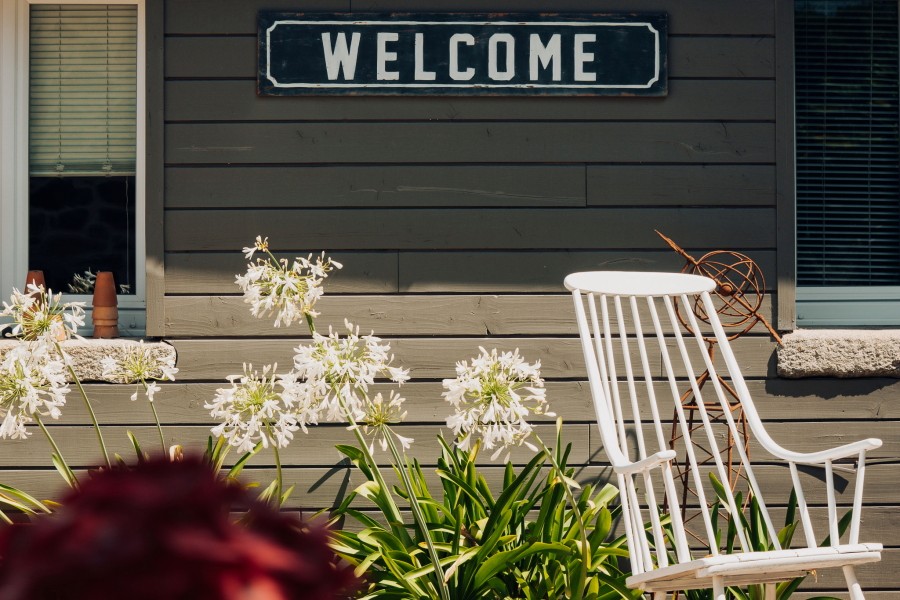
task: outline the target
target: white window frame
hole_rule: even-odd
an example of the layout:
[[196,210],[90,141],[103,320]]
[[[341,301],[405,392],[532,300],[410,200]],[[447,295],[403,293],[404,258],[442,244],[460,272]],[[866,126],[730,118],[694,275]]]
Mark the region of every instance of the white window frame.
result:
[[[0,0],[0,298],[7,297],[13,288],[23,288],[28,267],[28,203],[29,175],[28,170],[29,80],[29,19],[31,4],[50,4],[135,5],[137,9],[137,92],[135,200],[135,295],[119,295],[120,329],[123,335],[143,335],[146,319],[146,118],[146,0]],[[67,299],[85,301],[90,310],[91,296],[67,294]]]

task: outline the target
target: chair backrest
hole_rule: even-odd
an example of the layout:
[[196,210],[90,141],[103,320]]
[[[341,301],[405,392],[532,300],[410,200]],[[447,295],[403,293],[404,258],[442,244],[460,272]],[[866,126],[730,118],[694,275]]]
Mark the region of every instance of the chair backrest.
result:
[[[717,500],[709,479],[709,468],[724,485],[723,509],[734,516],[742,509],[728,483],[731,471],[721,455],[730,439],[743,441],[743,434],[730,409],[738,396],[753,435],[765,446],[768,440],[709,293],[717,287],[712,279],[695,275],[666,273],[589,272],[570,274],[564,284],[572,292],[601,439],[617,475],[624,520],[635,574],[668,565],[667,547],[673,550],[677,563],[691,561],[690,544],[703,546],[702,554],[720,554],[715,516],[708,507]],[[779,551],[777,535],[743,443],[735,443],[732,464],[737,465],[760,507],[768,537]],[[677,463],[683,465],[695,497],[689,498],[692,513],[700,522],[688,530],[682,517],[683,492],[670,460],[674,438],[678,454]],[[742,527],[736,529],[741,551],[752,551]],[[682,396],[687,391],[693,398],[694,415],[687,415]],[[709,354],[706,338],[714,337],[717,343],[717,359]],[[710,455],[698,456],[692,440],[700,441]],[[668,525],[659,518],[664,506],[672,519]],[[705,371],[710,374],[702,386],[696,379]],[[651,544],[645,531],[645,523],[650,523]],[[697,318],[696,314],[705,315],[707,323]],[[717,408],[719,420],[710,415]]]

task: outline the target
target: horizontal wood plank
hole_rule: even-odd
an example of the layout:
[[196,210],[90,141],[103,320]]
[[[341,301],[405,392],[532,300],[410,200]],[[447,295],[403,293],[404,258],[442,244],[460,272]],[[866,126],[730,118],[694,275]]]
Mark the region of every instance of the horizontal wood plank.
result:
[[[867,452],[868,465],[874,461],[900,463],[900,433],[897,421],[822,422],[810,421],[808,422],[766,423],[766,430],[776,442],[788,450],[798,452],[814,452],[833,448],[863,439],[876,438],[883,440],[883,447]],[[749,452],[751,464],[781,462],[766,451],[748,429],[750,443]],[[603,445],[598,428],[591,428],[590,443],[592,462],[608,464],[609,460],[603,450]],[[714,426],[717,446],[724,450],[727,446],[727,427],[723,424]],[[661,416],[664,424],[671,424],[674,417],[673,403],[669,401],[666,405],[660,405]],[[643,428],[645,442],[656,451],[655,434],[651,423],[646,423]],[[636,430],[630,426],[626,431],[632,458],[637,456]],[[701,429],[692,435],[697,448],[711,449]],[[675,449],[679,453],[678,464],[683,464],[685,453],[683,444],[679,442]],[[709,456],[705,450],[697,450],[698,460],[704,460]],[[664,438],[668,444],[671,430],[669,425],[665,425]],[[736,453],[733,458],[737,466],[739,458]],[[695,423],[703,426],[698,415]],[[766,497],[767,501],[780,499]]]
[[506,122],[464,123],[366,123],[300,123],[170,124],[166,126],[166,159],[168,164],[213,164],[428,163],[564,163],[581,162],[772,163],[774,159],[774,126],[770,123],[659,123],[645,122],[579,123],[510,123]]
[[[335,448],[336,444],[357,445],[356,437],[342,423],[309,427],[309,434],[297,431],[293,441],[279,452],[283,466],[295,467],[302,466],[310,467],[339,465],[345,457]],[[86,468],[96,466],[102,461],[98,445],[88,443],[95,440],[92,427],[53,427],[51,431],[55,441],[71,467]],[[0,455],[0,468],[19,467],[39,467],[48,465],[52,448],[36,426],[30,439],[5,441],[5,452]],[[141,426],[134,427],[104,426],[104,438],[110,451],[131,460],[135,454],[126,432],[132,432],[145,452],[159,455],[162,451],[158,432],[155,427]],[[440,455],[440,447],[435,438],[439,435],[452,440],[452,433],[445,427],[414,425],[395,426],[396,433],[415,439],[409,452],[424,465],[435,466]],[[163,429],[167,445],[180,444],[187,450],[205,448],[210,434],[210,426],[171,426]],[[565,429],[565,441],[572,444],[571,464],[584,464],[588,462],[590,425],[568,424]],[[526,447],[522,446],[512,450],[509,460],[515,464],[526,464],[535,454]],[[535,425],[536,434],[547,440],[555,439],[555,424]],[[275,466],[271,451],[262,451],[251,460],[253,465]],[[390,453],[379,451],[374,455],[381,465],[390,465]],[[233,450],[228,456],[225,464],[231,466],[243,454]],[[479,456],[481,463],[490,465],[491,452]]]
[[273,248],[283,248],[294,240],[302,241],[305,246],[329,250],[354,250],[591,249],[651,249],[666,248],[653,229],[660,228],[684,247],[719,247],[769,249],[775,246],[775,208],[718,208],[661,208],[653,210],[650,219],[646,210],[635,208],[553,209],[389,209],[356,211],[287,209],[226,211],[206,210],[168,211],[165,219],[167,252],[185,252],[231,250],[242,247],[261,233],[270,237]]
[[[619,251],[568,251],[546,252],[532,251],[504,252],[401,252],[399,256],[399,288],[401,292],[564,292],[562,283],[566,275],[572,272],[598,270],[677,271],[684,267],[684,260],[672,251],[626,250]],[[764,273],[775,273],[775,253],[769,250],[749,249],[744,251],[757,261]],[[698,250],[696,255],[701,256],[709,250]],[[689,246],[689,251],[693,253],[695,249]],[[770,279],[770,287],[775,283]]]
[[[243,246],[253,243],[256,233],[241,241],[236,241],[230,252],[217,254],[167,253],[165,265],[165,290],[167,294],[206,293],[240,293],[240,289],[235,283],[235,275],[245,271],[247,263],[240,251]],[[390,293],[398,291],[397,253],[391,252],[360,252],[356,253],[336,252],[329,255],[344,265],[338,278],[328,278],[329,291],[333,293]],[[311,252],[316,254],[320,251],[299,251],[296,255],[306,256]],[[297,239],[296,234],[284,239],[285,243]],[[294,256],[284,255],[290,259]]]
[[[669,95],[663,98],[610,97],[606,98],[540,97],[519,97],[505,101],[495,98],[457,97],[432,97],[404,98],[402,102],[387,97],[311,96],[282,99],[258,98],[255,80],[230,80],[170,81],[166,83],[166,120],[170,122],[237,121],[301,121],[338,120],[405,121],[524,120],[543,121],[566,120],[735,120],[774,120],[774,80],[704,80],[673,80],[669,82]],[[217,56],[212,62],[217,65],[230,64]],[[182,42],[185,38],[169,40]]]
[[[774,380],[748,380],[748,387],[762,419],[773,422],[802,422],[810,420],[854,423],[900,420],[900,381],[891,379],[823,380]],[[212,424],[212,419],[203,405],[212,399],[217,389],[229,386],[224,380],[211,383],[180,383],[162,383],[154,401],[163,425],[194,424]],[[142,397],[136,403],[129,400],[130,395],[139,389],[136,385],[90,384],[85,386],[102,424],[120,424],[151,425],[154,421],[151,413]],[[568,423],[590,423],[595,419],[587,381],[547,381],[546,386],[547,398],[553,411]],[[407,383],[398,390],[405,399],[409,422],[443,423],[449,413],[449,406],[442,396],[444,389],[440,381]],[[90,423],[89,417],[80,399],[70,396],[59,423],[65,425],[84,425]],[[376,383],[373,393],[388,392],[396,386]],[[662,399],[668,385],[660,382],[656,386],[657,397]],[[555,417],[532,417],[539,421],[553,420]],[[681,381],[679,387],[687,389],[687,381]],[[645,408],[644,419],[649,419],[649,410]],[[839,422],[827,427],[840,428]]]
[[[288,0],[251,1],[245,0],[167,0],[165,28],[167,34],[256,34],[256,14],[259,9],[274,9],[311,12],[336,11],[372,12],[430,11],[435,12],[497,12],[498,2],[485,0],[469,0],[462,9],[459,3],[448,0],[353,0]],[[774,35],[774,1],[747,3],[740,0],[724,0],[711,4],[705,0],[682,0],[676,6],[665,0],[631,0],[627,5],[627,12],[664,11],[669,13],[669,34]],[[614,12],[623,10],[623,4],[609,0],[560,0],[552,5],[552,10],[563,12]],[[532,13],[548,12],[548,4],[539,0],[510,0],[503,3],[503,11]]]
[[[373,329],[384,335],[472,335],[476,336],[505,335],[577,335],[573,298],[566,294],[531,296],[460,295],[324,296],[315,307],[322,314],[316,319],[317,327],[324,329],[329,326],[340,327],[345,317],[365,330]],[[260,319],[252,316],[242,297],[181,296],[165,298],[166,315],[165,334],[180,337],[264,336],[297,337],[297,328],[273,328],[273,318]],[[772,302],[765,297],[759,313],[771,318]],[[650,322],[649,310],[641,303],[641,321]],[[299,329],[305,332],[306,324],[299,324]],[[632,331],[630,318],[625,325]],[[765,332],[760,325],[757,331]]]
[[581,166],[444,166],[251,167],[170,168],[166,170],[166,208],[244,208],[251,202],[254,207],[384,208],[389,207],[576,207],[585,205],[585,167]]
[[[389,340],[397,365],[410,369],[413,379],[435,379],[455,376],[454,366],[457,362],[477,355],[479,346],[511,351],[517,348],[527,361],[541,360],[543,377],[550,378],[586,378],[580,341],[576,338],[493,338],[398,338]],[[195,339],[171,340],[178,353],[179,376],[181,381],[202,380],[223,380],[229,375],[242,372],[242,363],[249,362],[258,365],[278,363],[283,366],[292,364],[293,349],[304,340],[219,339],[213,340]],[[746,377],[774,376],[774,356],[775,342],[763,337],[748,336],[733,343],[732,347]],[[662,376],[661,360],[655,356],[650,359],[654,371]],[[676,364],[676,376],[683,376],[684,370]],[[631,348],[632,353],[637,361],[637,349]],[[702,363],[694,356],[697,365]]]
[[257,14],[260,9],[319,12],[342,12],[349,11],[351,7],[350,0],[268,0],[264,2],[243,0],[192,0],[188,2],[181,0],[165,0],[165,30],[168,35],[190,33],[213,34],[234,33],[257,34]]
[[[685,262],[672,251],[563,251],[469,252],[406,252],[396,253],[385,252],[372,255],[341,253],[334,256],[345,264],[342,270],[334,274],[328,284],[328,293],[452,292],[475,293],[565,292],[562,281],[570,272],[596,270],[678,271]],[[234,283],[235,274],[243,269],[245,263],[235,250],[219,253],[169,253],[166,262],[166,292],[170,294],[238,294],[240,289]],[[760,266],[764,273],[774,273],[775,253],[769,250],[745,250]],[[368,257],[377,262],[354,274],[356,267],[366,265]],[[708,250],[699,250],[696,254],[703,255]]]
[[[342,461],[330,468],[320,467],[289,467],[285,470],[284,479],[286,485],[296,485],[295,491],[285,508],[317,509],[334,506],[355,487],[363,482],[362,476],[348,463]],[[63,490],[65,484],[54,470],[0,470],[0,479],[4,484],[18,487],[42,499],[57,497]],[[866,491],[864,498],[864,507],[895,503],[895,484],[889,478],[896,475],[897,465],[874,465],[867,468]],[[757,476],[761,486],[768,491],[771,498],[788,498],[791,490],[791,480],[786,467],[763,465],[757,469]],[[576,471],[576,480],[583,484],[607,482],[612,474],[611,467],[588,466]],[[275,478],[275,468],[257,467],[255,462],[246,469],[241,479],[247,482],[259,482],[266,484]],[[485,466],[481,470],[492,489],[497,490],[503,479],[503,463],[498,461],[495,466]],[[823,506],[825,502],[825,495],[823,491],[809,495],[809,505]],[[432,469],[425,469],[425,476],[429,486],[439,486],[438,478]],[[818,479],[804,473],[801,478],[805,487],[823,487],[811,485]],[[852,502],[852,491],[849,499],[842,494],[838,502],[844,506]],[[371,503],[360,501],[360,508],[372,508]],[[251,460],[256,461],[264,457],[258,456]],[[264,455],[271,461],[270,452]]]
[[695,165],[675,166],[649,165],[592,165],[587,167],[587,203],[592,206],[659,205],[670,206],[675,205],[686,206],[709,205],[713,206],[750,205],[775,205],[775,167],[766,165]]

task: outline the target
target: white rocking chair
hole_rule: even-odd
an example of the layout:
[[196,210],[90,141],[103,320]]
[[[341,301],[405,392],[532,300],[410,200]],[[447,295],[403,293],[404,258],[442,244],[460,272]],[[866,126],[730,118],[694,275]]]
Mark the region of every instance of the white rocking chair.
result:
[[[585,272],[568,275],[564,283],[574,296],[578,326],[602,442],[617,477],[624,525],[631,555],[632,574],[626,582],[629,587],[654,594],[654,600],[663,600],[668,592],[712,587],[714,600],[726,600],[726,587],[764,583],[766,600],[774,600],[777,584],[825,568],[842,567],[851,599],[865,599],[854,571],[854,566],[880,560],[882,544],[858,543],[866,452],[881,446],[880,439],[867,439],[821,452],[803,453],[788,451],[771,439],[759,417],[710,296],[717,282],[698,275],[663,273]],[[700,435],[707,448],[722,450],[723,435],[717,435],[705,405],[717,400],[733,440],[743,439],[732,415],[724,386],[730,386],[740,400],[752,434],[765,451],[788,464],[805,541],[804,548],[782,548],[744,445],[734,444],[748,491],[757,500],[772,549],[761,551],[751,547],[741,526],[736,527],[739,541],[728,555],[718,544],[709,499],[716,499],[689,439]],[[685,464],[695,490],[701,533],[690,532],[685,525],[673,461],[677,457],[664,432],[663,414],[674,409],[682,442],[678,449],[686,454]],[[829,546],[819,547],[797,465],[824,467],[828,522]],[[851,522],[846,543],[841,543],[832,463],[853,457],[857,462]],[[724,486],[723,508],[731,516],[742,510],[728,481],[730,470],[714,450],[715,473]],[[688,424],[680,398],[683,389],[690,386],[702,424]],[[718,370],[706,350],[703,325],[714,334],[725,367]],[[694,379],[704,370],[709,370],[705,398]],[[700,323],[693,311],[696,306],[706,312],[710,324]],[[690,550],[689,536],[699,540],[702,549]],[[684,333],[678,316],[683,317],[691,333]],[[660,517],[665,505],[671,523]]]

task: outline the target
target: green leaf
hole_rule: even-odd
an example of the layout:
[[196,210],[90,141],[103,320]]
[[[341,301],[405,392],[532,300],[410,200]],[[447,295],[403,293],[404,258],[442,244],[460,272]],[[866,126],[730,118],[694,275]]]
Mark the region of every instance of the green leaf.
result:
[[146,456],[142,450],[140,443],[135,436],[132,431],[128,430],[127,429],[126,434],[131,443],[132,447],[134,450],[138,463],[141,464],[145,462]]
[[51,512],[44,503],[27,493],[18,489],[4,484],[0,484],[0,493],[4,494],[7,498],[10,496],[35,507],[42,512],[49,513]]
[[61,457],[54,452],[51,455],[51,462],[57,471],[71,488],[77,488],[78,484],[74,474],[65,462],[63,461]]
[[572,550],[568,546],[558,543],[547,544],[537,542],[528,547],[521,547],[493,554],[482,563],[475,575],[474,588],[479,589],[490,579],[517,561],[537,552],[571,554]]
[[243,454],[229,470],[227,474],[227,478],[235,478],[239,476],[244,467],[251,457],[258,453],[262,446],[262,442],[260,442],[255,445],[253,449]]
[[264,502],[270,502],[275,494],[275,491],[277,487],[277,480],[273,480],[258,496],[257,500]]
[[295,485],[292,485],[283,491],[280,502],[279,506],[283,506],[287,501],[295,489]]

